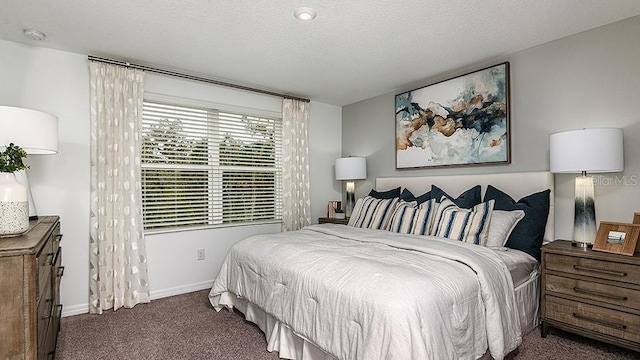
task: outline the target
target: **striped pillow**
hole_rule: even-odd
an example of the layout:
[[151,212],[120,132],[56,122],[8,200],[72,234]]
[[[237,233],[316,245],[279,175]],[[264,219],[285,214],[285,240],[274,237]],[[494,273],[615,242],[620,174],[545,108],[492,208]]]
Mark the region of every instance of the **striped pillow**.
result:
[[375,229],[386,229],[398,201],[398,198],[386,199],[377,199],[370,196],[367,196],[362,199],[362,205],[352,225],[356,227]]
[[489,227],[494,204],[494,200],[490,200],[486,202],[479,204],[470,209],[465,209],[457,207],[450,199],[443,197],[437,211],[434,221],[434,225],[430,234],[436,236],[443,237],[475,244],[485,244],[487,240]]
[[434,198],[418,205],[416,201],[408,202],[400,201],[393,213],[387,230],[399,233],[408,234],[425,235],[429,233],[438,204]]

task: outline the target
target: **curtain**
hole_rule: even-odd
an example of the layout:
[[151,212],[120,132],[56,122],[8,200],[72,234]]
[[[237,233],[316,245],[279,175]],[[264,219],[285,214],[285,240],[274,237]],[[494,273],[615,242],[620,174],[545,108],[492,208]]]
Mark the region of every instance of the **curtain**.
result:
[[139,303],[150,302],[142,214],[140,152],[141,124],[143,97],[144,71],[90,61],[91,108],[90,183],[90,286],[89,303],[90,313],[99,314],[108,309],[116,310],[123,306],[130,308]]
[[283,231],[297,230],[311,223],[309,170],[308,147],[308,132],[309,102],[290,99],[283,99],[283,115],[282,161],[283,175],[282,179],[283,193]]

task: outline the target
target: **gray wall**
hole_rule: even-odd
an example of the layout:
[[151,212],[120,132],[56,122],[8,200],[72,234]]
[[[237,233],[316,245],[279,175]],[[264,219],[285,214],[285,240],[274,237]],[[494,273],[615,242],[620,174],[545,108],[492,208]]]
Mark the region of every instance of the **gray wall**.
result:
[[[640,36],[640,17],[634,17],[626,20],[521,51],[504,57],[492,59],[471,68],[457,69],[437,77],[420,80],[396,91],[343,107],[342,124],[342,155],[367,156],[368,179],[356,184],[358,196],[363,196],[373,187],[376,177],[493,173],[549,170],[549,135],[555,132],[574,129],[598,127],[621,127],[624,131],[625,169],[623,173],[596,175],[596,221],[613,221],[630,222],[634,212],[640,211],[640,141],[640,111],[637,105],[640,101]],[[395,170],[395,131],[394,98],[395,94],[430,84],[504,61],[510,61],[511,97],[511,148],[512,160],[510,165],[459,167],[409,170]],[[571,239],[573,221],[573,174],[556,175],[556,237]]]

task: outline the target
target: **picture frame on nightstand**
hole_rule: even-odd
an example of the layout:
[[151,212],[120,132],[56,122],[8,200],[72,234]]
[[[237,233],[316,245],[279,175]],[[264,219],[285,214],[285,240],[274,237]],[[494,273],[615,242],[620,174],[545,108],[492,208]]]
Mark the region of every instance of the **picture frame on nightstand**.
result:
[[599,251],[632,256],[636,250],[639,234],[640,236],[640,224],[633,224],[610,222],[601,221],[598,230],[593,248],[594,251]]
[[640,224],[640,212],[636,212],[634,213],[633,224]]

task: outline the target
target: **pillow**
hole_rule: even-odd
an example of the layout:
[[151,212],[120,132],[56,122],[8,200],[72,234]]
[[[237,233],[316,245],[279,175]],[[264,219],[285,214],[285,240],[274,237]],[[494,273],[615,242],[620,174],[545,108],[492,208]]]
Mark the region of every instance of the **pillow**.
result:
[[523,210],[506,211],[502,210],[493,209],[491,220],[486,244],[482,245],[489,247],[503,247],[507,241],[509,236],[517,224],[525,215]]
[[440,199],[444,196],[453,202],[456,206],[468,209],[474,207],[482,202],[481,191],[481,186],[477,185],[467,190],[461,194],[455,199],[439,188],[435,185],[432,185],[431,193],[431,197],[436,199]]
[[478,245],[486,243],[491,219],[491,215],[494,205],[494,201],[492,200],[479,204],[470,209],[464,209],[457,206],[450,199],[443,197],[438,207],[432,230],[431,235],[448,238]]
[[402,188],[398,187],[397,188],[385,191],[379,192],[374,189],[371,190],[368,196],[370,196],[377,199],[386,199],[399,198],[401,193],[401,189]]
[[400,201],[393,213],[388,226],[387,230],[394,232],[406,234],[426,235],[429,233],[437,205],[435,199],[431,199],[419,205],[414,201],[410,202]]
[[402,192],[400,196],[400,200],[402,200],[406,202],[409,202],[416,201],[418,205],[419,205],[433,198],[431,196],[431,191],[428,192],[421,195],[417,197],[414,196],[412,192],[405,188]]
[[379,229],[386,229],[398,201],[398,198],[386,199],[377,199],[367,195],[362,201],[361,207],[356,217],[351,216],[354,219],[353,226],[362,228]]
[[352,214],[349,218],[348,223],[347,225],[352,226],[354,226],[355,222],[358,217],[362,207],[363,198],[358,198],[352,210]]
[[523,251],[540,261],[541,257],[540,250],[543,240],[550,204],[550,191],[549,189],[526,196],[516,202],[510,196],[493,186],[489,185],[485,194],[485,201],[492,199],[495,200],[495,209],[511,211],[514,210],[523,210],[525,214],[524,218],[520,220],[511,233],[505,245],[510,248]]

